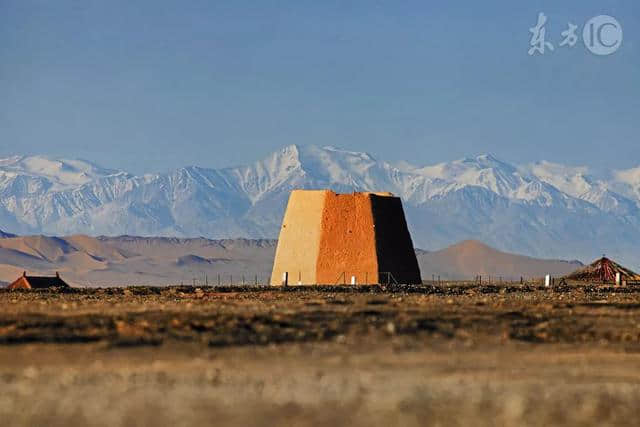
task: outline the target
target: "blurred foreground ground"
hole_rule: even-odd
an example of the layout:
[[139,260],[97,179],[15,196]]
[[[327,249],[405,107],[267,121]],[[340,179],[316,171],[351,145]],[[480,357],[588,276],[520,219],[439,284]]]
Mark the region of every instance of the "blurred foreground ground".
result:
[[417,425],[465,426],[516,425],[637,425],[640,410],[640,288],[567,288],[552,290],[517,285],[512,287],[466,286],[412,288],[404,291],[377,289],[352,291],[345,289],[316,290],[153,288],[78,290],[68,293],[0,290],[0,418],[2,425],[96,426],[175,425],[355,425],[360,426]]

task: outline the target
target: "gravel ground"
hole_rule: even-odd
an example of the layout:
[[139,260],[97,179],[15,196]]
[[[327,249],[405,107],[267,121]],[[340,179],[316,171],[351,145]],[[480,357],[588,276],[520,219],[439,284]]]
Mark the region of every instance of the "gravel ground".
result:
[[126,288],[55,291],[0,291],[0,420],[2,425],[96,426],[165,425],[353,425],[379,426],[400,425],[485,426],[494,425],[636,425],[640,412],[640,288],[567,287],[548,290],[530,285],[367,288],[278,289],[266,288]]

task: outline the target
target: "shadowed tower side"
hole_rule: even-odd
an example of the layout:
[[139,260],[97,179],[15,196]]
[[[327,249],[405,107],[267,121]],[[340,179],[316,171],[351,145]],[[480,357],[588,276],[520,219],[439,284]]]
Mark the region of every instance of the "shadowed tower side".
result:
[[[370,198],[375,226],[375,238],[378,266],[380,276],[379,281],[383,283],[395,281],[406,284],[421,284],[421,276],[411,237],[409,232],[400,198],[372,194]],[[389,272],[391,276],[384,277]]]

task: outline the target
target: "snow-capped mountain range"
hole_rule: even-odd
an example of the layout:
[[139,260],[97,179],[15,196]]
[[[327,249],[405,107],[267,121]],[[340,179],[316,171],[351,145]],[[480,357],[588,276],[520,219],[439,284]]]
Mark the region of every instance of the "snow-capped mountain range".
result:
[[438,249],[464,239],[477,239],[503,250],[541,257],[591,260],[604,252],[634,266],[640,266],[640,168],[613,171],[605,178],[594,178],[586,167],[573,167],[546,162],[524,165],[512,165],[487,155],[428,166],[417,166],[404,162],[395,164],[374,159],[370,154],[325,147],[291,145],[248,166],[219,169],[186,167],[162,174],[133,175],[124,171],[106,169],[86,161],[57,159],[40,156],[16,156],[0,160],[0,229],[12,233],[65,235],[79,233],[94,235],[137,235],[276,238],[290,189],[298,188],[331,188],[339,192],[364,191],[390,191],[402,197],[415,246],[426,249]]

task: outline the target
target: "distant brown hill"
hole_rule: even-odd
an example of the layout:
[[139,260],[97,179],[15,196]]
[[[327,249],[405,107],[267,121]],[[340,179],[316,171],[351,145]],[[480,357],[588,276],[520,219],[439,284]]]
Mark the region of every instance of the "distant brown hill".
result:
[[[35,236],[5,237],[0,239],[0,282],[11,282],[26,270],[31,274],[52,275],[58,270],[65,280],[73,285],[99,286],[187,284],[202,284],[207,280],[209,284],[217,284],[219,274],[222,284],[241,283],[244,275],[245,283],[253,283],[257,277],[260,283],[268,283],[275,252],[276,240],[182,238],[121,236],[117,237],[90,237],[83,234],[63,237]],[[522,275],[539,277],[545,274],[561,275],[568,274],[583,265],[578,262],[543,260],[500,252],[476,241],[465,241],[442,250],[431,252],[416,250],[423,278],[430,279],[432,275],[439,275],[444,279],[468,279],[478,275],[511,278],[518,278]]]
[[153,285],[202,283],[217,284],[219,275],[221,283],[228,284],[232,280],[241,284],[244,274],[246,283],[253,283],[257,279],[263,283],[268,283],[275,250],[275,240],[259,240],[237,239],[214,240],[202,238],[184,239],[173,238],[124,236],[96,238],[82,235],[63,237],[33,236],[12,237],[0,239],[0,281],[11,282],[25,270],[33,274],[53,274],[58,270],[71,285],[103,286],[126,285]]
[[423,279],[431,279],[433,275],[440,275],[442,279],[471,279],[478,275],[486,277],[491,276],[495,278],[502,276],[504,280],[518,280],[521,276],[528,277],[541,277],[547,274],[558,276],[567,274],[581,267],[582,263],[578,261],[545,260],[498,251],[478,241],[467,240],[438,251],[431,252],[417,251],[417,255]]

